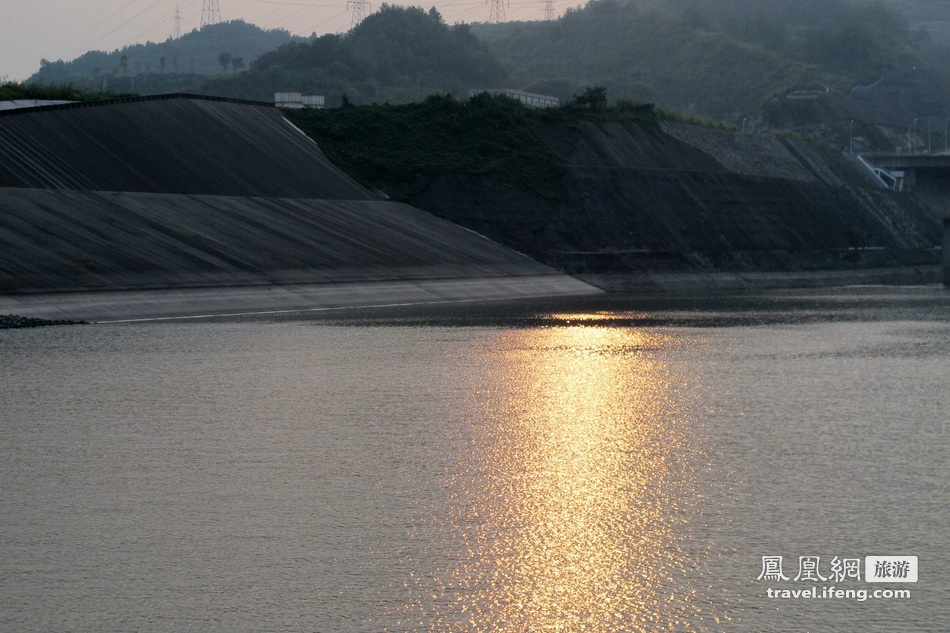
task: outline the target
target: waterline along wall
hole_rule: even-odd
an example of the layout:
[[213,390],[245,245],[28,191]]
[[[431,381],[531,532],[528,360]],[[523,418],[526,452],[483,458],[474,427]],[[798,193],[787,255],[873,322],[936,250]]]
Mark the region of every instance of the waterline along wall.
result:
[[[0,312],[61,318],[106,319],[395,303],[591,293],[593,288],[456,225],[368,191],[330,164],[316,144],[270,107],[181,96],[0,115]],[[294,292],[272,292],[274,284],[294,288]]]

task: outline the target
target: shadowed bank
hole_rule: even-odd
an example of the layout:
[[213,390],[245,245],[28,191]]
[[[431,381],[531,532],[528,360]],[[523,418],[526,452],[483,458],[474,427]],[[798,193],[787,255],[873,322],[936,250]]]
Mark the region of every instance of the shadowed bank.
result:
[[[268,106],[192,97],[176,96],[24,111],[0,117],[0,310],[32,316],[104,319],[327,307],[384,303],[484,299],[592,293],[597,290],[456,225],[368,191],[330,164],[317,145]],[[86,291],[82,296],[47,294]],[[231,293],[209,290],[229,286]]]
[[[266,104],[177,95],[161,97],[22,110],[0,117],[0,312],[61,319],[101,320],[588,294],[599,290],[672,291],[877,283],[926,283],[938,280],[940,221],[936,212],[912,196],[871,189],[845,158],[824,149],[781,139],[666,125],[645,117],[603,122],[565,111],[548,115],[520,108],[518,149],[505,172],[518,172],[520,158],[541,152],[559,177],[553,185],[562,193],[549,199],[488,175],[453,171],[453,155],[508,148],[488,124],[443,126],[441,111],[480,118],[507,104],[430,99],[418,106],[351,108],[293,118],[368,185],[388,191],[399,203],[365,187],[332,165],[315,142]],[[354,167],[367,162],[395,178],[371,177]]]

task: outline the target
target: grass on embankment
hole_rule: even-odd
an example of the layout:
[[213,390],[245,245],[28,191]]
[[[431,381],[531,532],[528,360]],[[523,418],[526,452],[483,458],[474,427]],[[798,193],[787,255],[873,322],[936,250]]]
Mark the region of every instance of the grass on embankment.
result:
[[404,105],[345,106],[337,109],[288,111],[285,116],[316,140],[331,161],[366,186],[375,187],[387,183],[408,183],[420,176],[428,177],[442,175],[483,176],[552,201],[563,199],[562,183],[566,159],[582,121],[651,122],[657,116],[651,105],[622,104],[596,110],[575,105],[547,109],[530,108],[511,98],[482,94],[465,101],[458,101],[448,95],[434,95],[419,103]]
[[133,94],[102,91],[90,91],[70,84],[52,85],[12,82],[0,83],[0,101],[33,99],[38,100],[69,101],[92,101],[133,96],[138,96]]

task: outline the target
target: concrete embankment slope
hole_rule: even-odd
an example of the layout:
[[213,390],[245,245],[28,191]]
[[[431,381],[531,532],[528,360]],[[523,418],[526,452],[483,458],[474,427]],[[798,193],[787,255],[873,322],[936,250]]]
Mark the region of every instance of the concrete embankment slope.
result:
[[[872,189],[843,156],[822,148],[785,139],[684,126],[662,129],[655,124],[581,123],[572,146],[560,152],[565,166],[563,201],[550,202],[475,176],[436,176],[423,183],[392,187],[392,192],[415,205],[469,227],[544,262],[608,289],[647,290],[807,285],[809,274],[825,273],[829,284],[884,281],[931,282],[938,278],[940,224],[913,196]],[[891,272],[868,274],[882,268]]]
[[331,165],[316,145],[269,107],[182,98],[140,101],[0,116],[0,312],[47,318],[99,320],[300,309],[413,302],[489,299],[592,293],[597,290],[463,228],[409,206],[380,199]]
[[94,103],[7,112],[0,114],[0,187],[56,189],[324,199],[370,200],[375,197],[331,164],[314,142],[283,118],[280,111],[270,106],[181,97],[177,98],[146,98],[101,104]]

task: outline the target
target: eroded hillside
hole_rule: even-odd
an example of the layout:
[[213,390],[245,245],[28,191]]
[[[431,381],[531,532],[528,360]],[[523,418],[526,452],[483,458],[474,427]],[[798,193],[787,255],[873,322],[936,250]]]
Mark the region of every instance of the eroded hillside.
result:
[[[352,174],[393,197],[460,224],[574,275],[626,274],[652,272],[739,272],[841,270],[935,264],[940,225],[912,196],[872,189],[844,156],[823,147],[774,136],[665,124],[646,116],[520,112],[516,132],[458,127],[473,108],[506,107],[489,104],[455,104],[445,101],[437,117],[432,103],[417,108],[429,132],[426,143],[444,137],[446,146],[428,149],[427,156],[446,157],[463,148],[484,152],[484,159],[470,154],[468,164],[456,157],[426,164],[415,148],[408,105],[398,111],[405,137],[388,127],[384,136],[349,137],[338,144],[322,133],[335,113],[303,115],[297,121],[324,146],[331,158],[350,168]],[[518,154],[544,163],[553,183],[539,188],[530,176],[537,168],[530,162],[505,161],[494,136],[518,136]],[[386,127],[386,110],[377,108],[363,112],[378,127]],[[358,125],[358,109],[348,112],[336,132]],[[387,170],[366,161],[373,156],[385,156],[386,164],[414,167]]]

